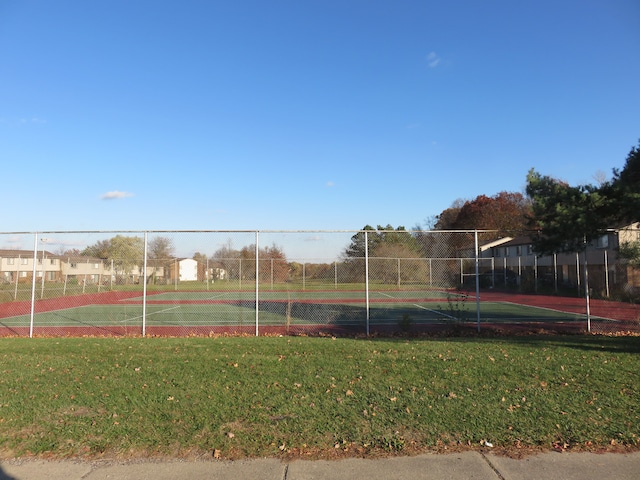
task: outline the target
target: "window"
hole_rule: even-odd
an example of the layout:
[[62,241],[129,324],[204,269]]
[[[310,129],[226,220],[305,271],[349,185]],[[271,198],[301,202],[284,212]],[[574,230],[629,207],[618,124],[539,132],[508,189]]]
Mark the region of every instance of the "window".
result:
[[532,255],[534,254],[533,249],[533,245],[531,244],[530,243],[527,247],[527,255]]
[[75,262],[71,262],[70,264],[70,268],[75,269],[77,268],[77,263]]
[[15,258],[7,258],[7,264],[10,265],[14,265],[15,263]]
[[28,259],[26,258],[21,258],[21,265],[28,265]]
[[520,245],[516,246],[516,254],[517,256],[521,256],[522,254],[522,247],[523,246]]
[[501,249],[499,248],[495,248],[494,251],[495,255],[493,256],[497,257],[500,257]]
[[94,269],[99,269],[99,263],[94,263],[93,266]]
[[57,264],[56,259],[52,258],[51,260],[50,258],[50,263],[51,265],[55,265]]
[[604,236],[599,237],[596,242],[596,248],[608,248],[609,243],[609,239],[608,235],[604,235]]

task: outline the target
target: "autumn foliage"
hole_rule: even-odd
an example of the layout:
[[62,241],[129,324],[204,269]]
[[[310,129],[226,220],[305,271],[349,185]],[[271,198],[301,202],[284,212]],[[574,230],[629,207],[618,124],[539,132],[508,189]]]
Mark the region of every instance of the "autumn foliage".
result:
[[450,208],[443,211],[437,218],[435,228],[439,230],[470,230],[474,229],[497,230],[500,235],[513,235],[525,231],[527,227],[527,220],[531,213],[531,205],[528,199],[520,193],[502,191],[494,196],[481,195],[470,201],[456,201]]

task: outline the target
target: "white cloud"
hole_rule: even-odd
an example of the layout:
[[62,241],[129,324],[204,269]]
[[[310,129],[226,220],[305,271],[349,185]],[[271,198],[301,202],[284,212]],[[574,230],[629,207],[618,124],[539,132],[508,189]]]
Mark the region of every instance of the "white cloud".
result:
[[46,124],[47,120],[37,116],[34,116],[30,118],[20,118],[18,122],[20,125],[35,124]]
[[441,60],[441,58],[433,51],[428,54],[426,58],[428,66],[431,68],[435,68],[436,67],[440,64]]
[[326,184],[326,186],[330,188],[335,186],[335,183],[332,181],[327,181]]
[[101,196],[101,199],[106,200],[120,199],[122,198],[131,197],[135,195],[132,193],[119,191],[115,190],[116,191],[111,191],[106,193]]
[[34,116],[30,117],[15,117],[11,118],[3,117],[0,118],[0,125],[4,125],[8,127],[24,127],[32,125],[44,125],[48,123],[47,119],[40,116]]
[[8,238],[4,239],[4,240],[10,244],[22,244],[23,240],[23,237],[19,235],[13,235]]

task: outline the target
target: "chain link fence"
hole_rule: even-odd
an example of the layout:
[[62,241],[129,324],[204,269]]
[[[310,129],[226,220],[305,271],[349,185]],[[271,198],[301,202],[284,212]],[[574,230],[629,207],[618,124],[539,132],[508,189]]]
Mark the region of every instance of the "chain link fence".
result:
[[617,258],[614,242],[606,248],[587,249],[586,253],[538,257],[526,243],[514,244],[513,239],[498,241],[488,232],[443,232],[363,230],[357,231],[211,231],[74,232],[0,233],[0,335],[30,336],[91,335],[179,335],[390,334],[472,330],[592,332],[607,334],[640,330],[636,270]]

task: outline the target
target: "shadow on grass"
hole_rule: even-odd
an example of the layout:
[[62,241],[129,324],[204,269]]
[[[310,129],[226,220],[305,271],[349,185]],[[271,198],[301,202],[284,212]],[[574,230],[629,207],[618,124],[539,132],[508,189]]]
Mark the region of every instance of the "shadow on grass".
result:
[[592,352],[629,353],[640,353],[640,336],[625,335],[613,336],[582,334],[559,334],[555,333],[539,334],[522,334],[514,335],[485,332],[478,333],[468,332],[458,335],[453,335],[445,333],[426,336],[421,335],[397,336],[376,336],[376,340],[395,342],[405,342],[409,339],[419,339],[451,342],[465,344],[478,342],[489,343],[493,342],[500,343],[508,342],[517,345],[528,346],[532,348],[546,348],[553,347],[572,348]]
[[593,335],[548,335],[550,336],[530,337],[523,336],[510,338],[511,341],[522,345],[543,346],[554,346],[574,348],[587,351],[609,352],[620,353],[640,353],[640,336],[615,336]]

